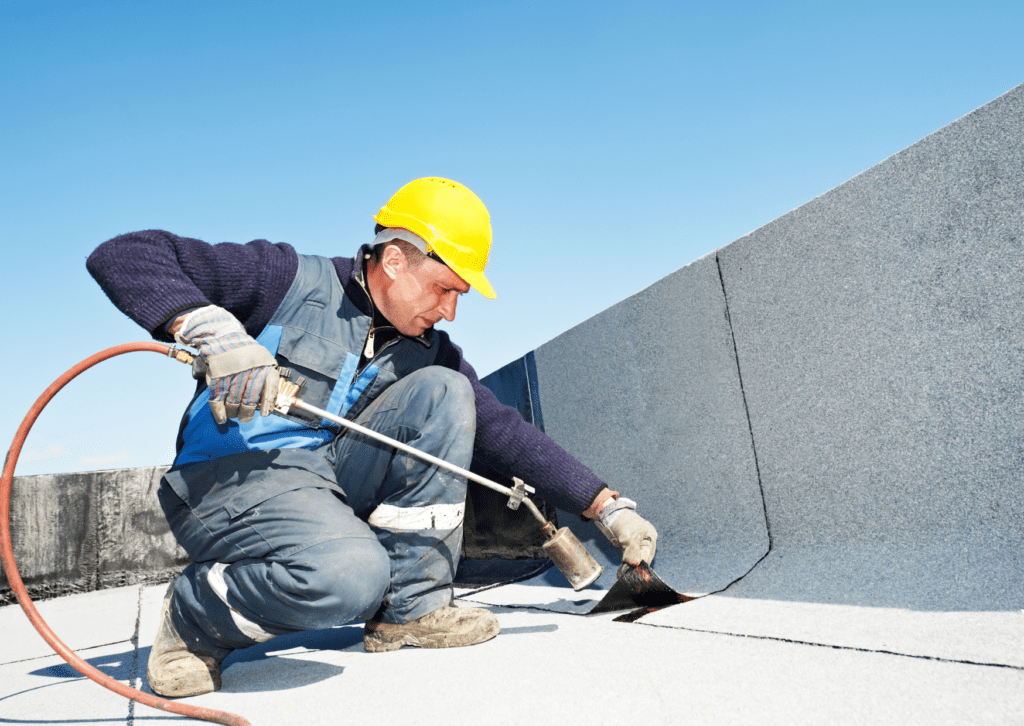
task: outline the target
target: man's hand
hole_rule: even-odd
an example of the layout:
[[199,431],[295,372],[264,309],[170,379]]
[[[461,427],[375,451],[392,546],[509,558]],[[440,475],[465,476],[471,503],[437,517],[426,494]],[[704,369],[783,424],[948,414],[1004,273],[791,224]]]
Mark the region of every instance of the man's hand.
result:
[[635,566],[643,561],[650,565],[656,553],[657,532],[651,524],[636,513],[636,503],[629,499],[621,497],[610,501],[601,509],[596,523],[598,527],[611,543],[623,551],[622,562],[616,575],[620,578],[629,566]]
[[263,416],[270,415],[277,397],[279,378],[276,359],[269,351],[248,335],[237,319],[227,311],[217,306],[206,306],[193,311],[177,321],[171,328],[177,342],[196,348],[207,364],[206,381],[209,388],[209,406],[217,424],[224,424],[230,417],[242,422],[250,421],[258,407]]

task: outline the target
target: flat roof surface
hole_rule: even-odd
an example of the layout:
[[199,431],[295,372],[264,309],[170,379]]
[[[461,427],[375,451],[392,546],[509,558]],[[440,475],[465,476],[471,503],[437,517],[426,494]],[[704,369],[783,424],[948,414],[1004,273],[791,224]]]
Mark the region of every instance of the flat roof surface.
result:
[[[611,583],[618,552],[573,514],[563,518],[608,570],[595,589],[575,594],[553,570],[527,582],[458,592],[460,604],[491,607],[504,630],[494,641],[467,648],[365,654],[360,624],[284,637],[233,654],[224,662],[224,690],[188,701],[242,715],[255,725],[324,723],[497,724],[790,724],[795,723],[1024,724],[1024,490],[1021,486],[1021,443],[1024,439],[1024,323],[1021,318],[1024,210],[1024,84],[813,201],[657,282],[510,365],[520,373],[498,376],[538,426],[603,479],[637,500],[661,536],[654,568],[668,584],[698,598],[624,623],[613,614],[587,615]],[[132,704],[86,680],[50,651],[17,607],[0,608],[0,724],[122,723],[178,717]],[[145,586],[68,596],[38,606],[56,632],[100,670],[142,688],[164,586]]]
[[[642,723],[785,724],[799,723],[1024,724],[1024,666],[986,665],[929,656],[903,655],[883,650],[886,633],[899,640],[905,623],[884,608],[847,606],[840,618],[828,605],[798,604],[730,597],[728,617],[708,622],[709,597],[675,606],[632,623],[616,622],[617,614],[584,615],[563,610],[589,610],[603,591],[575,592],[541,577],[537,582],[508,585],[482,592],[459,589],[459,604],[471,606],[492,602],[503,631],[495,640],[465,648],[364,653],[360,624],[287,636],[231,654],[223,670],[223,691],[182,701],[239,714],[256,726],[320,723],[513,724],[525,723],[608,724]],[[0,608],[4,646],[0,660],[0,724],[112,724],[185,719],[132,703],[84,678],[53,653],[16,605]],[[64,597],[36,605],[52,629],[87,661],[119,681],[147,690],[145,670],[165,586],[136,586]],[[831,637],[817,642],[728,631],[729,623],[756,623],[761,617],[798,623],[832,620]],[[941,641],[946,613],[915,613],[917,627],[932,628]],[[1002,614],[1017,619],[1015,631],[1024,633],[1024,612]],[[697,626],[687,625],[686,609],[692,608]],[[1007,655],[1020,644],[1004,643]]]

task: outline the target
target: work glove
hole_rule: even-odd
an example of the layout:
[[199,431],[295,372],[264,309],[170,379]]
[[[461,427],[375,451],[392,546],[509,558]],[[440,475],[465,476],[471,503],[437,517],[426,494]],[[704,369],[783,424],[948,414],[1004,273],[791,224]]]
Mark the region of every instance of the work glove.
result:
[[636,502],[624,497],[619,497],[602,509],[596,522],[597,526],[612,544],[623,551],[622,562],[617,571],[617,577],[622,577],[629,567],[638,565],[641,560],[650,565],[656,553],[657,533],[654,526],[636,513]]
[[195,348],[205,361],[205,379],[209,389],[209,405],[216,424],[223,424],[230,418],[243,422],[251,421],[257,408],[267,417],[273,409],[278,394],[279,378],[276,359],[268,350],[247,334],[241,324],[231,313],[217,306],[207,306],[188,313],[175,337],[179,343]]

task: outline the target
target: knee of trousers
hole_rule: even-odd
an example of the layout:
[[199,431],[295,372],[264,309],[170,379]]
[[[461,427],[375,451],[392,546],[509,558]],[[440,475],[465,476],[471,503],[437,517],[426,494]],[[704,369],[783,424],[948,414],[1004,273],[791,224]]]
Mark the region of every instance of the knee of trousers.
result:
[[374,538],[341,538],[319,544],[296,553],[284,562],[273,562],[270,577],[290,605],[295,622],[289,625],[298,629],[321,629],[352,622],[365,613],[376,611],[390,587],[391,573],[390,559],[386,549]]
[[475,436],[476,418],[475,395],[468,378],[460,373],[440,366],[429,366],[411,373],[406,379],[414,405],[409,406],[407,410],[424,410],[430,424],[444,427],[456,436],[465,437],[472,441]]

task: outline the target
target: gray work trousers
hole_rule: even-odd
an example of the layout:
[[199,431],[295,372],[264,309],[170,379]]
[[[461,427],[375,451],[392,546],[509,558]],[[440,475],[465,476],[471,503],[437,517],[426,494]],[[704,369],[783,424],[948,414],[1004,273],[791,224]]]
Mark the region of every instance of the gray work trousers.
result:
[[[170,613],[179,632],[193,634],[200,643],[219,648],[241,648],[283,633],[330,627],[373,617],[392,623],[406,623],[449,604],[461,545],[466,479],[353,432],[344,432],[319,450],[281,449],[234,454],[168,471],[158,495],[175,537],[194,561],[176,580]],[[395,382],[355,419],[358,423],[464,468],[470,467],[475,430],[475,408],[472,388],[464,375],[432,365]]]

